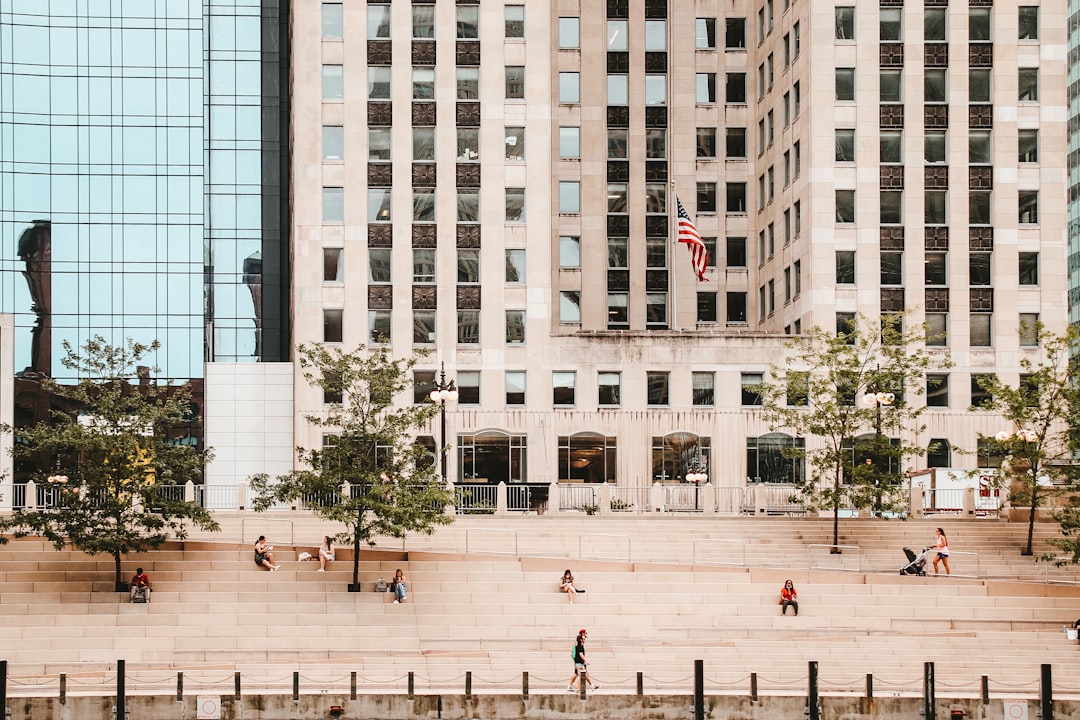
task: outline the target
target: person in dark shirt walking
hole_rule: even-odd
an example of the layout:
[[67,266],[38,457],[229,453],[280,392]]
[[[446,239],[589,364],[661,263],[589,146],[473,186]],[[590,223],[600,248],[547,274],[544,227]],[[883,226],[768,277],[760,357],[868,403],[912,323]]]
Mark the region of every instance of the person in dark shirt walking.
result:
[[574,692],[574,682],[579,679],[583,683],[588,683],[590,689],[598,689],[600,686],[592,681],[588,673],[584,642],[587,637],[587,632],[584,628],[579,630],[576,641],[571,653],[574,664],[574,674],[570,680],[567,687],[567,692]]

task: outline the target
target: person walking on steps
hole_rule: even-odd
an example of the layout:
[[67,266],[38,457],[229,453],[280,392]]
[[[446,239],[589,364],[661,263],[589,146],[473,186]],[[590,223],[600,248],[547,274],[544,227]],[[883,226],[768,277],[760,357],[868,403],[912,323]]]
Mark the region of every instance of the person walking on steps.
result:
[[936,551],[936,555],[933,561],[934,573],[938,574],[939,570],[938,566],[939,562],[943,562],[946,574],[951,574],[948,560],[949,554],[949,550],[946,536],[942,528],[936,528],[936,534],[934,548]]
[[587,637],[587,631],[583,627],[578,633],[575,645],[572,649],[571,654],[574,664],[574,674],[570,680],[567,687],[568,692],[574,692],[574,684],[580,677],[580,682],[588,684],[591,690],[599,689],[600,686],[592,681],[588,674],[584,642]]

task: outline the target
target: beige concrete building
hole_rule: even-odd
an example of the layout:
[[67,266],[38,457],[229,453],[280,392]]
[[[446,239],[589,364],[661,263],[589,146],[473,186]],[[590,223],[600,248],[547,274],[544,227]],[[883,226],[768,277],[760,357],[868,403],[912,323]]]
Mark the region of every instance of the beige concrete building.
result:
[[[1057,333],[1066,325],[1066,21],[1064,7],[1027,0],[856,3],[852,0],[565,0],[349,3],[296,0],[292,6],[293,310],[294,342],[388,343],[399,356],[421,347],[432,351],[417,379],[426,386],[442,364],[461,394],[446,413],[451,481],[613,483],[628,489],[684,480],[690,458],[702,457],[716,486],[788,480],[795,471],[762,436],[773,434],[744,390],[781,358],[784,338],[814,326],[841,327],[851,316],[911,308],[933,329],[932,351],[951,357],[956,366],[931,380],[924,446],[936,438],[973,452],[978,436],[1002,429],[1000,417],[969,411],[974,375],[992,372],[1016,382],[1020,359],[1040,351],[1019,329],[1023,320],[1038,320]],[[686,248],[674,241],[673,205],[678,194],[710,251],[704,282],[696,280]],[[323,399],[296,374],[296,445],[320,443],[301,416],[319,409]],[[975,456],[945,454],[918,463],[975,467]]]

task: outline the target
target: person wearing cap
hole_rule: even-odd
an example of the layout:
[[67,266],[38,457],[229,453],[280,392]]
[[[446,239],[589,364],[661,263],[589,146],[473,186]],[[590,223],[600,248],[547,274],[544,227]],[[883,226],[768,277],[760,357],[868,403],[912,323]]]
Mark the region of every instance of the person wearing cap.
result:
[[574,674],[568,683],[567,692],[574,692],[574,682],[580,677],[582,683],[587,683],[591,689],[598,689],[600,686],[592,681],[587,672],[587,662],[585,654],[584,640],[587,638],[587,629],[581,628],[577,636],[576,643],[572,651],[572,656],[574,663]]
[[151,582],[148,576],[144,571],[142,567],[138,567],[132,579],[129,587],[130,598],[133,602],[137,592],[141,589],[145,588],[145,594],[146,602],[150,603],[150,596],[152,589]]

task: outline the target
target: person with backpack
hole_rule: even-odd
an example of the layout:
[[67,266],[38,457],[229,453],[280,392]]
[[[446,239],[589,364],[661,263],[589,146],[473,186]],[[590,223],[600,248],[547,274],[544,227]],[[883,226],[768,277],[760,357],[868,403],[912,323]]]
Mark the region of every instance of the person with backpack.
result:
[[600,686],[592,681],[588,674],[584,642],[587,637],[587,632],[584,628],[579,630],[576,640],[576,642],[571,651],[571,656],[574,663],[574,674],[570,680],[567,687],[568,692],[574,692],[574,683],[579,677],[582,683],[588,683],[589,687],[594,690],[599,688]]

